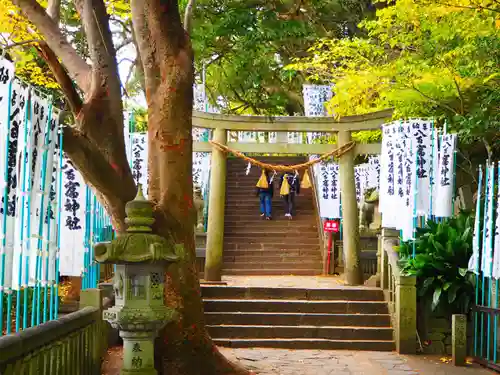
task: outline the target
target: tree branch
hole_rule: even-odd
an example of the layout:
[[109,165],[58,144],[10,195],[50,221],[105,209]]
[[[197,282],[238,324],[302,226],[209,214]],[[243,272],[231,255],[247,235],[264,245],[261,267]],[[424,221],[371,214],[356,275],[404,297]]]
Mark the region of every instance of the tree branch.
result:
[[11,48],[28,44],[36,44],[45,43],[44,41],[35,39],[31,39],[33,40],[27,40],[14,43],[3,46],[1,47],[6,50]]
[[191,33],[192,29],[193,14],[195,5],[195,0],[189,0],[189,1],[186,7],[184,17],[184,27],[185,31],[189,34]]
[[94,77],[96,85],[103,84],[102,80],[105,78],[109,95],[114,95],[119,98],[121,97],[120,81],[117,66],[115,49],[112,40],[106,8],[103,0],[74,0],[75,5],[81,12],[81,18],[87,39],[90,57],[92,61]]
[[[115,166],[111,165],[96,145],[92,142],[81,132],[72,127],[66,126],[63,131],[63,140],[64,150],[76,167],[81,173],[85,181],[94,187],[94,190],[105,207],[107,211],[115,221],[113,224],[116,230],[123,232],[125,228],[125,224],[123,220],[125,216],[125,203],[133,199],[136,192],[134,181],[128,174],[123,174],[118,171]],[[121,189],[116,189],[117,184]]]
[[76,117],[81,110],[82,108],[82,101],[76,89],[73,84],[73,82],[64,68],[59,62],[56,55],[54,53],[45,42],[38,44],[37,49],[42,58],[43,58],[50,68],[56,80],[60,86],[67,100],[71,110]]
[[[154,49],[152,48],[150,43],[152,36],[148,25],[148,21],[146,17],[146,13],[145,4],[141,1],[137,1],[131,0],[131,3],[133,31],[132,35],[136,49],[138,58],[140,62],[139,67],[141,75],[141,81],[145,94],[147,103],[149,103],[150,97],[154,92],[160,83],[161,77],[159,66],[156,60]],[[146,86],[146,74],[149,78]]]
[[144,73],[144,69],[141,57],[141,55],[137,42],[135,35],[135,31],[136,30],[132,29],[132,39],[136,52],[136,75],[140,82],[144,94],[146,89]]
[[464,110],[465,112],[464,105],[464,99],[461,90],[457,81],[454,75],[453,78],[453,79],[455,86],[456,87],[460,102],[461,113],[459,114],[464,115]]
[[464,9],[479,10],[486,10],[491,11],[496,13],[500,13],[500,9],[497,9],[483,6],[479,5],[473,6],[469,6],[454,4],[447,3],[441,2],[438,1],[438,2],[433,3],[436,4],[444,6],[452,7]]
[[55,23],[59,23],[60,19],[60,14],[61,0],[49,0],[48,3],[47,10],[47,14],[53,19]]
[[12,0],[15,5],[19,7],[24,15],[28,18],[30,22],[34,24],[41,33],[52,51],[61,59],[71,78],[75,80],[80,88],[85,92],[90,88],[90,68],[87,64],[77,53],[61,32],[56,22],[55,23],[36,0]]
[[424,93],[420,90],[414,85],[410,86],[421,95],[425,98],[429,100],[439,106],[450,111],[455,114],[460,115],[455,109],[445,104],[440,102]]

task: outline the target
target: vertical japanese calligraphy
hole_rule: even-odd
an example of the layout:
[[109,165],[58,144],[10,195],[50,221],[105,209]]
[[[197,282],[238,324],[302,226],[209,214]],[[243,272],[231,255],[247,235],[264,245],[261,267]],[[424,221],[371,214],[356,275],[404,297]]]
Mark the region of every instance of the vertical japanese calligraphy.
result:
[[494,201],[495,179],[495,167],[493,163],[488,166],[487,172],[486,195],[484,212],[483,241],[482,245],[481,268],[482,273],[486,277],[492,277],[493,248],[494,232],[495,229],[494,224]]
[[2,205],[0,208],[0,212],[6,220],[6,231],[5,235],[6,241],[5,254],[6,252],[5,275],[5,282],[4,286],[8,287],[13,286],[17,287],[17,282],[19,278],[19,269],[18,264],[20,249],[16,246],[16,226],[18,221],[19,205],[19,192],[20,178],[18,161],[20,153],[25,151],[24,138],[24,132],[26,111],[28,104],[28,92],[17,81],[13,81],[10,99],[10,107],[8,123],[7,170],[7,183],[2,195]]
[[61,275],[70,276],[81,276],[83,268],[83,263],[85,239],[85,231],[86,187],[83,178],[73,165],[69,159],[65,158],[63,162],[62,171],[62,181],[63,189],[61,226],[59,230],[61,231],[60,252],[60,269]]
[[136,184],[141,184],[143,187],[143,192],[147,198],[148,176],[147,168],[148,158],[148,150],[147,133],[131,133],[131,164],[132,174]]
[[432,153],[432,140],[433,126],[431,121],[421,120],[413,120],[410,125],[411,137],[413,144],[414,151],[416,154],[416,172],[418,192],[423,192],[416,195],[416,211],[418,215],[428,215],[430,211],[430,194],[427,193],[430,188]]
[[[452,205],[454,182],[454,155],[456,144],[456,135],[452,134],[441,135],[439,145],[435,137],[436,133],[432,121],[419,119],[395,122],[383,126],[382,151],[380,158],[380,196],[379,201],[383,227],[399,229],[404,230],[405,239],[411,239],[414,219],[420,216],[428,217],[432,214],[443,217],[450,217],[453,212]],[[405,219],[401,220],[401,207],[405,208]],[[373,179],[368,175],[369,180]]]
[[[339,165],[330,161],[321,161],[313,166],[315,179],[319,197],[320,216],[323,218],[335,219],[341,217],[340,208],[340,198]],[[316,156],[312,156],[311,159],[317,158]]]
[[[305,116],[312,117],[320,117],[327,116],[328,112],[325,104],[330,101],[333,95],[332,86],[330,85],[303,85],[304,112]],[[321,137],[325,135],[325,133],[319,132],[307,132],[307,142],[311,144]]]
[[453,197],[455,165],[454,155],[456,146],[456,134],[445,134],[440,137],[439,162],[437,170],[438,172],[437,178],[435,182],[437,187],[436,192],[435,211],[435,215],[439,217],[451,217],[453,213]]

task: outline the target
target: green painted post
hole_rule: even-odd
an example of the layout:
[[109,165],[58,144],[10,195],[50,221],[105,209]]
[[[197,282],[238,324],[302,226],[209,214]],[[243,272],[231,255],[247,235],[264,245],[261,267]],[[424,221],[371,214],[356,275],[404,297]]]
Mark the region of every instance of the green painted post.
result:
[[[213,147],[211,159],[210,188],[209,201],[206,255],[204,277],[206,281],[221,281],[222,274],[223,256],[224,222],[224,216],[226,192],[226,153],[221,151],[217,148]],[[213,140],[225,145],[227,142],[227,130],[218,128],[214,130]]]
[[[344,275],[347,285],[354,286],[363,284],[363,272],[360,263],[360,245],[358,208],[356,199],[356,195],[354,173],[354,164],[355,150],[353,149],[339,157],[339,170],[341,191],[342,207],[343,229],[343,246],[345,257],[344,263],[345,267]],[[352,140],[350,131],[345,130],[338,132],[338,148],[348,143]]]

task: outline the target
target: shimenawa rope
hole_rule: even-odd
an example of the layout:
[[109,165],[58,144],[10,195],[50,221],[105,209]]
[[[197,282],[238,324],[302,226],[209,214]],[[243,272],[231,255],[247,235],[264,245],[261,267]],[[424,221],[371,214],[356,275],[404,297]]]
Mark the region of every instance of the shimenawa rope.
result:
[[305,169],[323,160],[327,159],[331,157],[338,157],[342,155],[351,150],[355,146],[355,142],[352,141],[334,150],[329,152],[322,155],[317,159],[311,160],[305,163],[289,166],[268,164],[249,157],[238,151],[230,148],[227,146],[223,145],[216,141],[210,140],[209,142],[224,152],[231,153],[238,157],[243,159],[246,161],[263,169],[271,170],[279,172],[293,172],[297,170]]

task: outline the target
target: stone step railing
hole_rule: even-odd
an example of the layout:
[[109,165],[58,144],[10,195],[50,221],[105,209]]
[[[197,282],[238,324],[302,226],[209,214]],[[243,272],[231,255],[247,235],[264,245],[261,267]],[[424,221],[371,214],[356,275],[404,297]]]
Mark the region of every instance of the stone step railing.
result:
[[41,375],[96,375],[101,374],[101,365],[102,359],[107,349],[107,324],[102,319],[102,309],[101,294],[97,292],[89,298],[83,297],[91,305],[95,301],[97,306],[87,306],[77,311],[54,320],[9,336],[0,337],[0,375],[22,375],[26,374]]
[[379,262],[380,285],[384,292],[391,316],[394,329],[394,336],[397,352],[403,354],[415,354],[417,347],[417,306],[416,283],[416,277],[402,274],[399,262],[399,257],[394,247],[398,245],[399,237],[399,231],[383,229],[379,241]]

